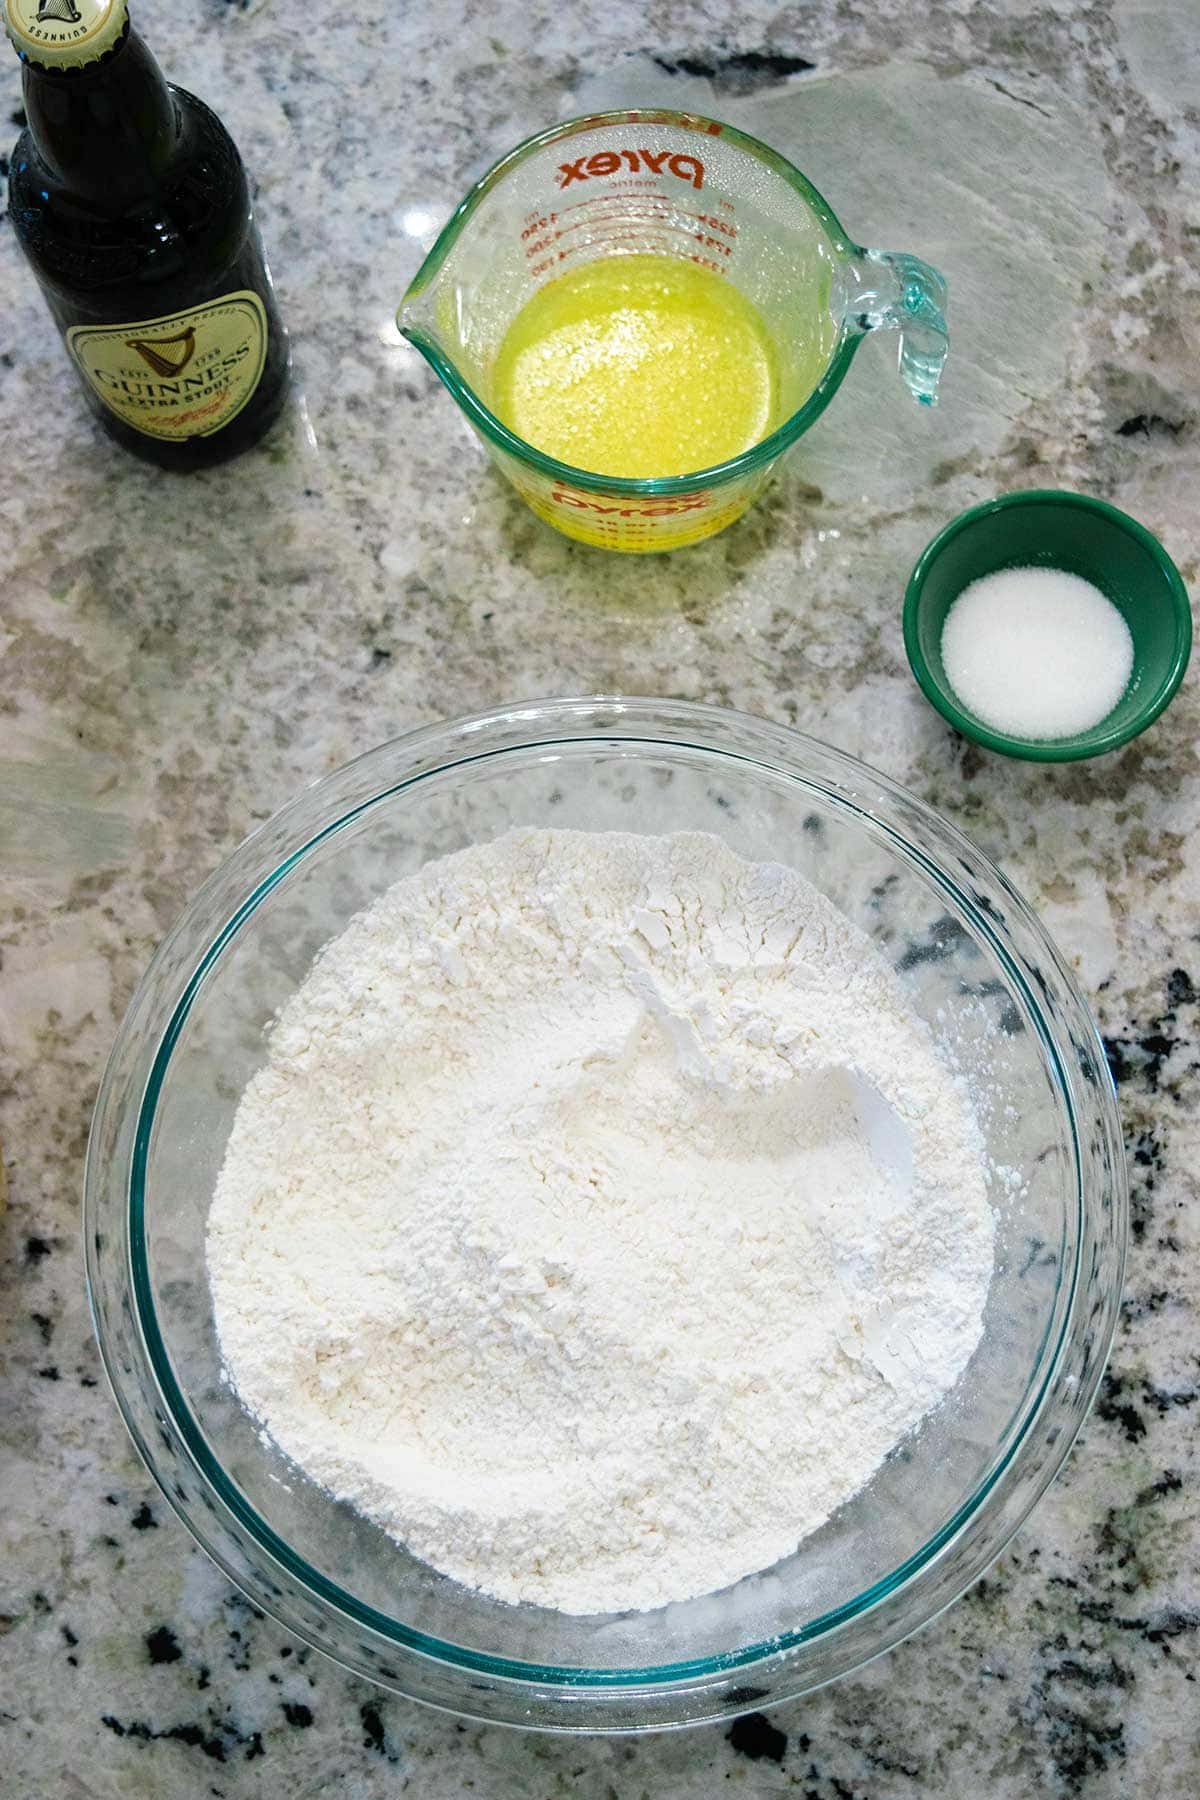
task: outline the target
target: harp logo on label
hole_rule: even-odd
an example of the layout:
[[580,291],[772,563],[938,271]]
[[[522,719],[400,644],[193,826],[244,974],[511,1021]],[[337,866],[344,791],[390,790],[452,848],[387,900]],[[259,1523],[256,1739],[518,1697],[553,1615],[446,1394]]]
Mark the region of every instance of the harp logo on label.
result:
[[154,372],[163,377],[180,375],[196,353],[196,337],[194,328],[190,328],[177,336],[150,341],[143,339],[134,339],[126,341],[126,347],[137,352]]

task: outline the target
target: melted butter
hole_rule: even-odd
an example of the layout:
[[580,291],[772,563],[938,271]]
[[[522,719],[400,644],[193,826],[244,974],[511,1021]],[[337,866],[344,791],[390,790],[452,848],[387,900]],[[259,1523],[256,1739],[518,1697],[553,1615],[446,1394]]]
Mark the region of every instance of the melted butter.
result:
[[528,443],[570,465],[602,474],[632,479],[694,473],[736,456],[769,434],[776,421],[778,382],[774,348],[756,308],[726,279],[696,264],[661,255],[607,256],[560,276],[537,291],[513,321],[501,345],[494,372],[491,404],[499,417]]

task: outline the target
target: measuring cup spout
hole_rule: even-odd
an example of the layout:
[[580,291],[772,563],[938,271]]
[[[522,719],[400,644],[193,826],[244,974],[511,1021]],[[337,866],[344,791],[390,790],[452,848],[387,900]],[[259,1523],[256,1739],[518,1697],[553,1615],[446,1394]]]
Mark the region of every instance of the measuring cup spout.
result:
[[885,328],[899,331],[899,371],[912,396],[922,405],[937,405],[938,385],[950,344],[945,318],[947,282],[935,268],[911,255],[871,249],[859,254],[842,269],[841,315],[848,330],[863,333]]
[[434,312],[428,292],[414,297],[411,290],[405,296],[396,314],[396,324],[403,335],[410,336],[415,330],[428,334],[434,330]]
[[423,269],[407,291],[397,312],[396,323],[402,334],[424,351],[428,343],[437,343],[440,338],[438,314],[438,281],[423,279]]
[[479,372],[472,357],[470,334],[463,316],[463,296],[453,283],[439,281],[437,269],[430,275],[428,258],[402,300],[396,316],[397,328],[422,355],[458,402],[469,410],[468,401],[474,399],[473,388],[479,384]]

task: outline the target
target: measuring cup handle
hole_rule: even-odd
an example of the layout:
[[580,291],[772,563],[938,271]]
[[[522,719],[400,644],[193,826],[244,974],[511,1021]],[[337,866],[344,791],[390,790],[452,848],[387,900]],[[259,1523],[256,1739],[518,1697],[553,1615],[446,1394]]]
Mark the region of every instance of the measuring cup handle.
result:
[[950,345],[945,316],[947,281],[936,269],[912,255],[871,249],[862,252],[846,268],[841,314],[848,330],[864,333],[884,328],[899,330],[899,372],[912,395],[921,405],[936,405],[940,376]]

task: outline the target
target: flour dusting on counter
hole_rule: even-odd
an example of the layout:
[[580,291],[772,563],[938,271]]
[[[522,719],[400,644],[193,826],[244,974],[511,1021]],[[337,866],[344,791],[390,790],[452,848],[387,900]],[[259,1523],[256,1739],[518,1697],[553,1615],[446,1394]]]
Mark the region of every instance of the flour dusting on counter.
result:
[[965,1096],[877,950],[795,871],[741,861],[716,838],[523,830],[431,864],[397,884],[326,947],[278,1020],[235,1119],[209,1222],[208,1259],[221,1346],[239,1395],[287,1456],[438,1569],[495,1596],[580,1613],[646,1608],[714,1591],[783,1558],[868,1480],[888,1452],[952,1387],[977,1345],[992,1266],[992,1225],[978,1135]]

